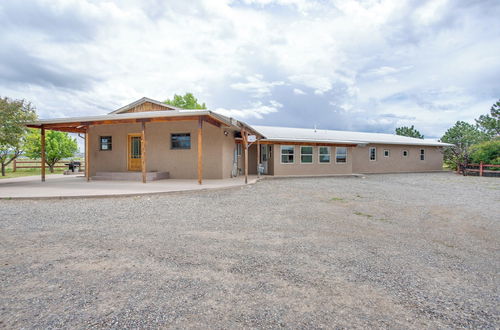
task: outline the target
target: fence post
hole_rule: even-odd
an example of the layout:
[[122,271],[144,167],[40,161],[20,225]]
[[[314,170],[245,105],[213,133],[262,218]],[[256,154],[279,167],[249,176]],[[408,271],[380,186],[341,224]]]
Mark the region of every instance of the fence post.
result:
[[13,161],[13,172],[16,172],[17,168],[16,162],[17,162],[15,158]]
[[483,163],[481,160],[480,165],[479,171],[481,177],[482,175],[483,177]]

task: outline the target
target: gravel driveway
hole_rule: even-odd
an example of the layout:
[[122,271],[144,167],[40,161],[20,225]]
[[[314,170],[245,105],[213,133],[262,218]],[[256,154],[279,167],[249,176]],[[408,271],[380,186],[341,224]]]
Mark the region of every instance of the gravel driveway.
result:
[[499,303],[500,180],[496,178],[462,177],[449,173],[370,175],[363,178],[316,178],[268,180],[249,186],[232,190],[153,196],[76,200],[0,201],[0,328],[97,327],[194,327],[198,328],[271,327],[386,327],[397,328],[448,327],[500,328]]

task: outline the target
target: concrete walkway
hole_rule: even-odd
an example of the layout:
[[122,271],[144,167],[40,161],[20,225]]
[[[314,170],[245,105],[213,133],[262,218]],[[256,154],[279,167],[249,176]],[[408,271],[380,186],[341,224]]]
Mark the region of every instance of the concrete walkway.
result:
[[[128,196],[159,193],[206,190],[209,189],[221,189],[233,187],[244,186],[244,177],[216,180],[205,179],[202,185],[198,185],[197,180],[189,180],[173,179],[154,181],[146,183],[131,181],[105,181],[103,180],[87,182],[83,176],[68,176],[60,174],[47,175],[45,182],[41,182],[40,176],[33,176],[4,179],[0,179],[0,199],[48,198],[87,197],[122,196]],[[255,183],[257,180],[257,176],[249,176],[249,183]]]

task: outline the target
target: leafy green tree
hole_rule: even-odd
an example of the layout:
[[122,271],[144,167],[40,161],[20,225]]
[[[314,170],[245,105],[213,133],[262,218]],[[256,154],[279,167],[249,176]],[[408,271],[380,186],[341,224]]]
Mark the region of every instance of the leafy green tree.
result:
[[396,135],[411,137],[415,138],[424,139],[424,135],[421,134],[418,130],[414,128],[414,125],[413,125],[410,127],[405,126],[396,128],[395,131]]
[[197,98],[191,93],[187,93],[183,96],[175,94],[174,93],[174,98],[165,100],[164,103],[170,105],[180,108],[187,109],[207,109],[205,103],[199,104]]
[[[46,146],[45,150],[46,158],[46,163],[48,166],[51,173],[54,173],[54,165],[60,160],[71,157],[78,151],[78,147],[76,139],[71,137],[69,133],[49,130],[46,133]],[[41,132],[37,129],[33,129],[27,138],[26,149],[26,155],[32,159],[37,159],[41,158]]]
[[491,137],[500,137],[500,100],[493,104],[490,110],[490,115],[481,115],[476,121],[476,122],[480,129]]
[[0,99],[0,156],[1,172],[2,176],[5,176],[6,167],[23,152],[23,148],[25,144],[25,140],[28,130],[24,123],[36,120],[36,115],[35,110],[30,103],[23,100],[13,100],[6,97]]
[[461,121],[457,121],[454,126],[447,130],[441,139],[442,142],[453,144],[455,145],[452,147],[445,148],[444,153],[444,162],[453,169],[458,169],[461,164],[467,165],[470,161],[471,157],[471,146],[485,141],[489,139],[488,135],[479,130],[477,126]]
[[471,161],[474,163],[478,163],[482,162],[485,164],[495,164],[500,165],[500,138],[495,140],[488,141],[478,144],[471,146]]

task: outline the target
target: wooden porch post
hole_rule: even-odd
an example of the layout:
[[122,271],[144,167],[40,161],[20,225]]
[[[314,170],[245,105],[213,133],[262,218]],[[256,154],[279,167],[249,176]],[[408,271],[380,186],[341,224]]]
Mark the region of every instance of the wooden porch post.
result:
[[90,148],[89,132],[89,128],[87,125],[85,128],[85,176],[88,183],[90,180],[90,152],[89,154]]
[[44,182],[45,180],[45,165],[46,161],[45,142],[45,128],[42,124],[41,129],[41,181]]
[[245,180],[245,184],[249,183],[248,182],[248,134],[244,129],[242,132],[243,141],[244,155],[244,166]]
[[142,121],[141,141],[141,162],[142,178],[142,182],[146,184],[147,178],[147,170],[146,165],[147,167],[146,156],[147,158],[146,151],[146,122]]
[[260,170],[259,172],[260,164],[260,141],[258,138],[256,143],[257,151],[257,178],[261,177],[260,176]]
[[202,154],[202,145],[203,141],[202,136],[202,131],[203,121],[201,117],[201,115],[198,120],[197,149],[197,168],[198,174],[197,172],[198,178],[198,182],[201,186],[202,182],[203,171]]

